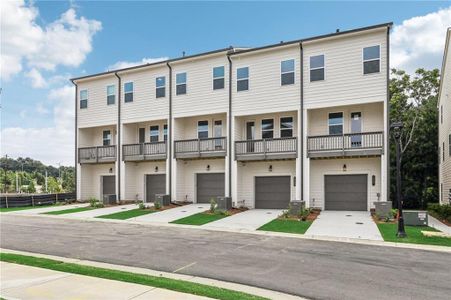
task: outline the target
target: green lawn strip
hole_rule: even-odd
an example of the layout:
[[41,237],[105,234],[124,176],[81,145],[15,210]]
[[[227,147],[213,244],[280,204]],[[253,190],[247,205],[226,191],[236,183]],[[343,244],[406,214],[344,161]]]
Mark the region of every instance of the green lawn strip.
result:
[[289,219],[275,219],[265,224],[259,228],[257,230],[268,231],[282,232],[289,233],[304,234],[313,222],[309,221],[301,221]]
[[219,213],[215,213],[213,214],[205,212],[202,212],[170,222],[171,223],[177,224],[192,225],[203,225],[226,217],[228,216]]
[[425,226],[405,226],[405,230],[407,234],[407,238],[396,238],[397,228],[397,224],[383,223],[378,223],[377,225],[382,236],[385,241],[394,242],[406,243],[425,244],[432,245],[447,246],[451,247],[451,238],[439,237],[428,237],[423,235],[420,231],[438,231],[433,228]]
[[18,207],[0,208],[0,212],[5,212],[18,211],[31,209],[38,208],[51,207],[56,205],[41,205],[39,206],[30,206]]
[[85,211],[95,209],[95,208],[89,206],[87,207],[81,207],[68,209],[55,211],[47,212],[46,212],[42,214],[55,215],[68,214]]
[[88,266],[77,264],[64,262],[50,259],[6,253],[0,253],[0,260],[6,262],[37,267],[58,271],[94,277],[126,282],[166,289],[181,292],[218,299],[230,300],[241,299],[268,299],[245,293],[217,287],[200,284],[182,280],[171,279],[167,278],[110,269]]
[[122,211],[110,214],[98,216],[95,218],[114,219],[123,220],[140,216],[145,215],[156,212],[155,210],[146,209],[142,209],[136,208],[138,209],[134,209],[126,211]]

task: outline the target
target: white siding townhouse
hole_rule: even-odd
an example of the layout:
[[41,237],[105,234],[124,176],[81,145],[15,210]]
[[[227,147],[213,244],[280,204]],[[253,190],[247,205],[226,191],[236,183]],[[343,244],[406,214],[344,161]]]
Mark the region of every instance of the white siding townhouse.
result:
[[369,210],[375,201],[386,201],[388,188],[388,101],[389,35],[391,23],[373,26],[256,48],[230,48],[71,79],[76,87],[76,142],[77,200],[86,200],[91,197],[102,199],[108,195],[117,201],[153,201],[156,194],[169,194],[172,200],[207,204],[212,197],[222,196],[231,197],[234,205],[252,208],[286,208],[291,200],[304,200],[308,206],[329,210]]
[[439,113],[439,139],[439,189],[439,193],[440,203],[451,203],[451,28],[448,28],[446,38],[441,74],[441,83],[439,93],[438,105]]

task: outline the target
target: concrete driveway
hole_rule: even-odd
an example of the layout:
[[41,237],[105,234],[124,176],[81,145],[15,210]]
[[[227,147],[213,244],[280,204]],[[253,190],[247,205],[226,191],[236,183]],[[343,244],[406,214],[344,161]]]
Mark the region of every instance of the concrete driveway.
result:
[[129,220],[145,222],[149,222],[168,223],[176,220],[182,218],[202,212],[208,210],[211,204],[191,204],[173,208],[169,209],[159,212],[153,213],[138,217],[130,219]]
[[322,211],[321,213],[306,232],[305,235],[316,236],[324,236],[344,238],[349,238],[373,240],[384,241],[376,225],[372,219],[369,212],[365,211]]
[[246,211],[206,224],[201,227],[206,228],[217,228],[239,230],[255,230],[267,223],[276,218],[281,214],[283,210],[275,209],[251,209]]
[[139,207],[135,204],[130,204],[126,205],[117,205],[109,207],[90,210],[74,213],[61,215],[65,217],[78,218],[84,219],[85,218],[94,218],[98,216],[106,215],[123,211],[125,211],[138,208]]

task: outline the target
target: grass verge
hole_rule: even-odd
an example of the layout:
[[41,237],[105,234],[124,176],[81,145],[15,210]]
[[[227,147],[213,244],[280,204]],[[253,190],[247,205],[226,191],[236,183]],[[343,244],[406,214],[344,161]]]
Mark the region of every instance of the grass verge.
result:
[[54,211],[44,213],[42,214],[54,215],[58,215],[74,213],[79,212],[95,209],[95,208],[88,206],[89,207],[84,207],[74,208],[62,210]]
[[199,213],[183,218],[170,222],[171,223],[177,224],[192,225],[202,225],[224,218],[228,216],[218,213],[213,213],[201,212],[203,213]]
[[384,241],[393,242],[405,243],[424,244],[431,245],[446,246],[451,247],[451,238],[439,237],[428,237],[423,235],[420,231],[438,231],[433,228],[426,226],[405,226],[405,230],[407,234],[407,238],[400,238],[396,237],[397,229],[397,224],[389,223],[378,223],[377,225],[382,236]]
[[313,222],[309,221],[301,221],[289,219],[275,219],[257,229],[259,230],[266,231],[283,232],[287,233],[304,234]]
[[267,299],[262,297],[245,293],[217,287],[180,280],[172,279],[167,278],[116,270],[82,265],[78,264],[70,263],[44,258],[7,253],[0,253],[0,260],[6,262],[42,268],[69,273],[101,278],[138,284],[160,288],[191,294],[213,298],[226,300],[245,299]]
[[7,212],[18,211],[32,209],[36,208],[40,208],[51,207],[55,205],[41,205],[39,206],[34,206],[16,207],[4,208],[0,208],[0,212]]
[[95,218],[112,219],[123,220],[145,215],[156,212],[155,210],[145,209],[141,209],[137,208],[139,209],[134,209],[126,211],[122,211],[110,214],[99,216]]

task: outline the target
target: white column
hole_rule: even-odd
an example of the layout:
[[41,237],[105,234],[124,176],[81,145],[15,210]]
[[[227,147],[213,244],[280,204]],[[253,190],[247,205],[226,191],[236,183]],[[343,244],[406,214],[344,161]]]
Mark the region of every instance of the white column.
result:
[[388,181],[388,172],[389,172],[387,164],[388,154],[389,153],[388,140],[389,129],[388,127],[387,102],[384,102],[384,118],[383,116],[384,124],[384,153],[381,157],[381,195],[380,200],[383,201],[388,201],[389,196],[387,195]]
[[[81,166],[77,161],[76,169],[77,167],[77,179],[76,177],[77,183],[77,199],[75,200],[82,200],[81,195],[82,186],[81,181],[82,176],[81,172]],[[84,198],[83,200],[85,200]]]
[[307,141],[308,143],[307,137],[309,132],[308,123],[308,110],[307,112],[306,108],[302,114],[302,121],[304,125],[304,142],[303,149],[304,147],[303,166],[304,175],[303,180],[303,199],[308,207],[312,206],[313,205],[310,201],[310,183],[309,185],[310,179],[310,160],[307,156]]
[[176,134],[175,133],[175,132],[178,128],[175,123],[175,118],[172,118],[172,122],[173,130],[171,130],[172,140],[171,138],[172,145],[171,149],[171,153],[168,153],[169,157],[168,162],[170,158],[171,161],[172,159],[172,169],[170,170],[172,175],[172,183],[171,181],[172,186],[170,187],[168,186],[171,190],[172,199],[170,200],[174,201],[175,200],[182,201],[185,199],[177,199],[177,170],[177,162],[175,158],[174,159],[175,147],[175,142],[174,144]]
[[229,129],[229,113],[227,113],[226,116],[226,144],[227,154],[225,158],[225,196],[227,197],[231,197],[230,190],[230,186],[231,182],[229,180],[229,175],[231,171],[229,167],[229,162],[232,158],[232,151],[229,152],[229,148],[228,146],[231,141],[233,147],[234,140],[230,130]]
[[304,200],[301,198],[303,198],[301,194],[301,171],[302,173],[301,164],[303,158],[301,154],[301,141],[302,137],[301,127],[301,123],[303,119],[301,114],[302,114],[301,110],[298,110],[297,117],[297,138],[298,136],[297,142],[298,156],[296,160],[296,193],[295,197],[297,197],[293,200]]

